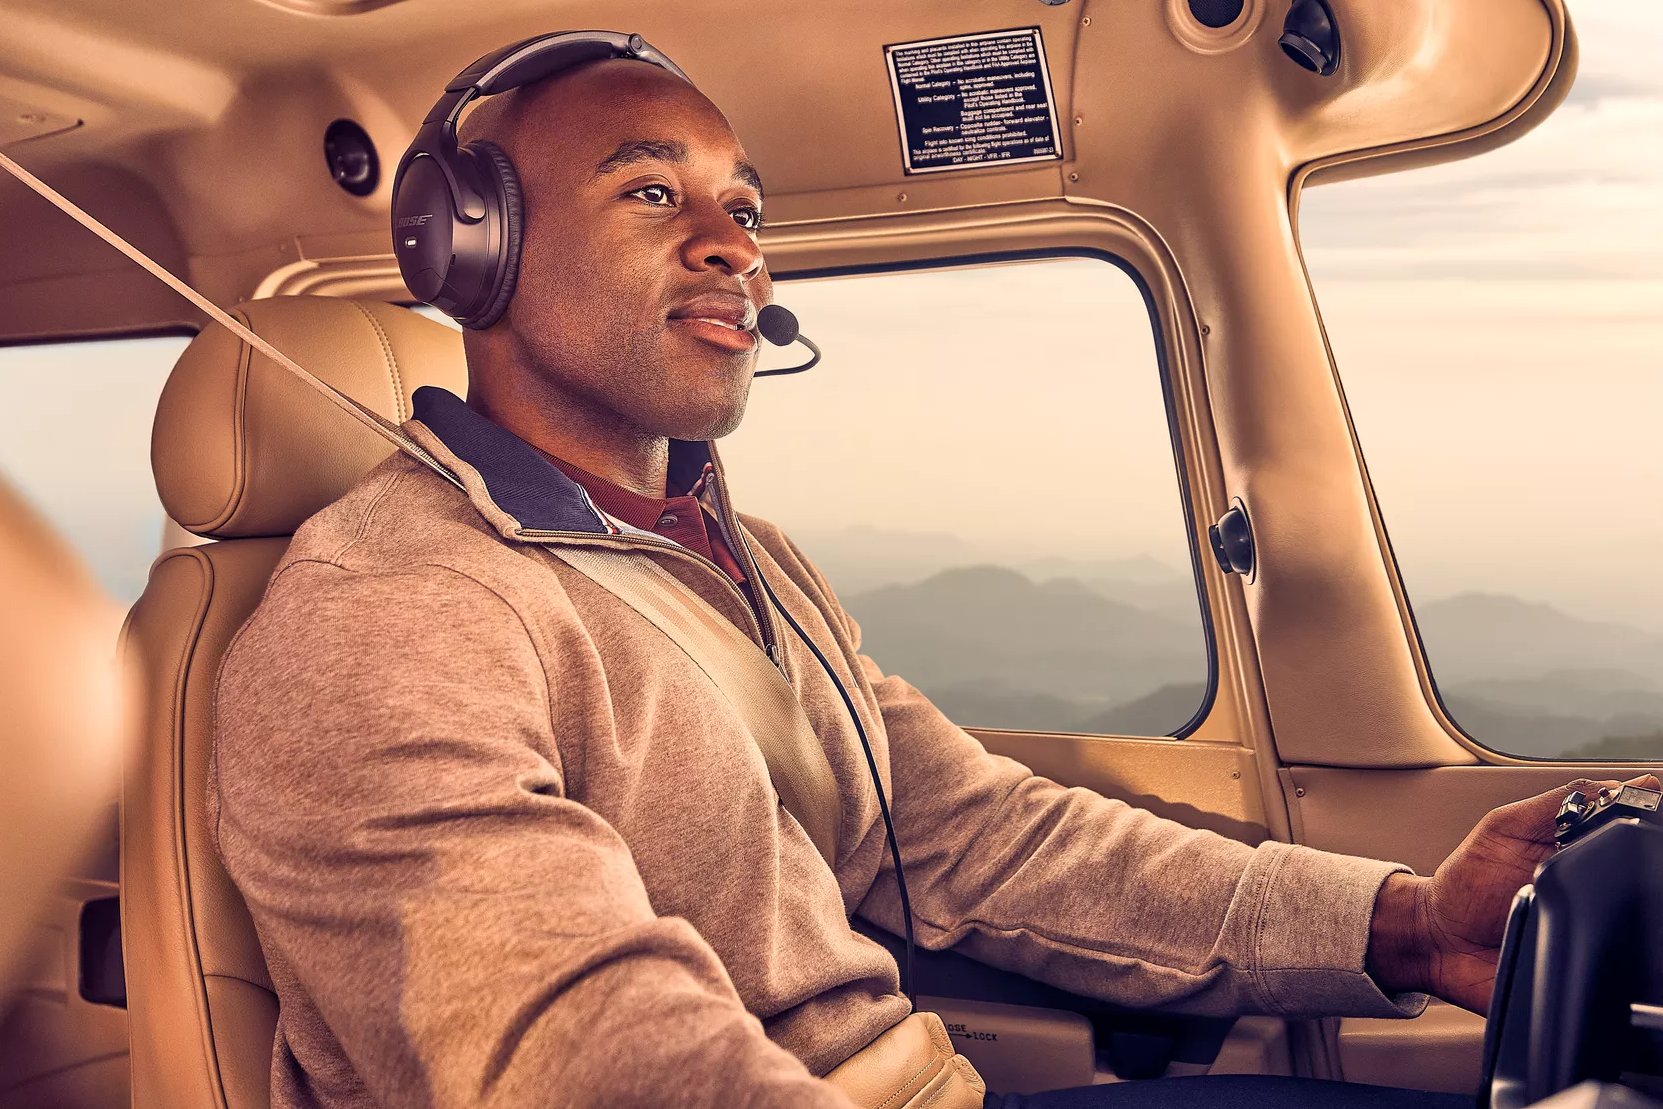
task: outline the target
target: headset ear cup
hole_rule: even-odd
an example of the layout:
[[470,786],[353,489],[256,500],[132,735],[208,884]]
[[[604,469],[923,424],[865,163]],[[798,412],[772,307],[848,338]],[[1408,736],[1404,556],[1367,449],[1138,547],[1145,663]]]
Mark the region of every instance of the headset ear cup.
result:
[[461,321],[465,327],[478,330],[489,327],[501,318],[515,290],[519,273],[523,222],[523,204],[521,188],[512,161],[496,144],[483,140],[476,140],[460,148],[474,157],[481,174],[488,186],[494,186],[501,206],[501,244],[495,293],[480,312]]

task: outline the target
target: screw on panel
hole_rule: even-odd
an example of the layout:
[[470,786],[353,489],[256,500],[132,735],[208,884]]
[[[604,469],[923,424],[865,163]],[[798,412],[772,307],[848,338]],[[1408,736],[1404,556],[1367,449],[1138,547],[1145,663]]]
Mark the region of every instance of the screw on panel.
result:
[[1087,27],[1091,25],[1091,16],[1086,16],[1082,18],[1081,23],[1082,27]]
[[1076,182],[1079,180],[1079,176],[1077,172],[1069,172],[1068,179],[1072,182]]
[[1306,791],[1304,787],[1299,787],[1295,789],[1296,796],[1301,797],[1305,795]]
[[1232,779],[1240,779],[1242,773],[1238,770],[1232,770],[1231,775]]
[[897,201],[902,203],[906,202],[908,198],[907,193],[903,192],[897,193]]
[[1076,115],[1073,120],[1073,125],[1078,126],[1083,125],[1083,117]]

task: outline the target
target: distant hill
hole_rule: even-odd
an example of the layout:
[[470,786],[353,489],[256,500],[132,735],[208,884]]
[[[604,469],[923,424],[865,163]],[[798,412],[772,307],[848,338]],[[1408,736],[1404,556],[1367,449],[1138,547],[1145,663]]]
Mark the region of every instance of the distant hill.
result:
[[1187,724],[1201,704],[1206,690],[1204,681],[1166,685],[1145,696],[1082,719],[1070,730],[1091,734],[1113,734],[1135,736],[1157,736],[1170,734]]
[[[919,687],[947,717],[962,726],[1065,732],[1082,730],[1078,725],[1096,709],[1092,703],[1014,689],[996,682],[981,681]],[[914,680],[903,671],[896,670],[902,676]]]
[[1607,737],[1568,753],[1571,758],[1597,759],[1609,762],[1631,760],[1654,760],[1663,759],[1663,728],[1649,734]]
[[825,576],[840,598],[884,585],[916,581],[948,567],[990,561],[988,554],[960,537],[945,533],[896,530],[861,525],[834,529],[796,529],[790,536]]
[[[1201,700],[1206,657],[1190,570],[1152,558],[1007,557],[959,537],[873,528],[849,528],[797,537],[862,625],[867,653],[926,692],[951,718],[966,725],[1113,734],[1163,735],[1183,726]],[[1415,614],[1441,695],[1458,723],[1480,742],[1511,753],[1540,757],[1605,757],[1578,753],[1612,743],[1618,751],[1644,750],[1663,727],[1663,635],[1622,623],[1584,619],[1550,605],[1501,594],[1470,592],[1419,604]]]
[[843,602],[861,624],[866,651],[885,668],[901,674],[932,696],[956,686],[976,685],[1044,695],[1084,704],[1088,711],[1140,697],[1161,686],[1205,675],[1205,648],[1198,621],[1190,626],[1144,610],[1108,600],[1076,579],[1054,579],[1039,585],[1011,568],[983,565],[944,570],[914,584],[886,586],[845,597]]
[[1580,619],[1549,605],[1498,594],[1468,593],[1423,605],[1416,612],[1429,662],[1446,706],[1461,728],[1480,742],[1511,753],[1539,757],[1594,757],[1580,753],[1614,737],[1645,737],[1663,726],[1663,636],[1620,623]]
[[1615,673],[1639,678],[1639,687],[1663,694],[1663,636],[1624,624],[1577,618],[1547,604],[1529,602],[1512,596],[1472,592],[1417,606],[1416,615],[1433,671],[1446,683],[1491,679],[1535,679],[1554,672],[1580,673],[1590,689],[1602,689],[1598,675]]
[[1606,738],[1644,732],[1659,723],[1659,717],[1607,716],[1588,716],[1517,707],[1465,696],[1461,687],[1440,690],[1443,701],[1457,724],[1480,743],[1509,753],[1533,757],[1569,757],[1570,753],[1597,744]]
[[1195,582],[1187,562],[1180,566],[1145,554],[1119,558],[1080,558],[1049,555],[1035,558],[1004,550],[998,543],[975,543],[949,533],[912,531],[863,526],[832,529],[799,529],[791,532],[793,539],[823,572],[840,598],[887,585],[914,583],[946,569],[995,564],[1014,569],[1035,583],[1054,578],[1076,578],[1109,600],[1156,611],[1185,623],[1198,620],[1199,603]]

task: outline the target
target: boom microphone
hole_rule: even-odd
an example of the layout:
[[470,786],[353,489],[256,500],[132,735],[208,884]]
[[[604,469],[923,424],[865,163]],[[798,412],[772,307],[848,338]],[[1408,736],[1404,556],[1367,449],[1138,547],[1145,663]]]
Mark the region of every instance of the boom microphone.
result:
[[757,372],[754,377],[801,372],[815,366],[821,358],[821,351],[815,343],[800,333],[798,322],[794,314],[778,304],[768,304],[760,310],[757,317],[758,332],[770,343],[777,346],[787,346],[794,342],[800,342],[812,352],[810,360],[798,366]]

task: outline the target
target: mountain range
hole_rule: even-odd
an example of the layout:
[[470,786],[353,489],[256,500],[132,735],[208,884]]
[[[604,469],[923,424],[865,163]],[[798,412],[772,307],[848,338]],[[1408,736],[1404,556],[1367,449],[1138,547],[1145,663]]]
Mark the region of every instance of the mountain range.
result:
[[[951,565],[952,559],[982,553],[957,538],[856,528],[799,538],[862,628],[864,650],[887,672],[898,673],[927,694],[948,716],[964,725],[1111,734],[1167,735],[1186,724],[1204,697],[1207,663],[1195,588],[1178,568],[1146,556],[1103,559],[1044,557]],[[1415,609],[1417,622],[1442,699],[1456,721],[1478,741],[1510,753],[1538,757],[1663,757],[1663,635],[1621,623],[1582,619],[1552,606],[1508,595],[1473,591],[1426,602]]]

